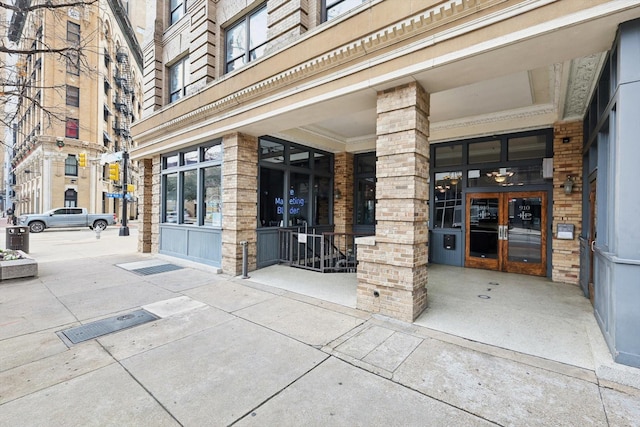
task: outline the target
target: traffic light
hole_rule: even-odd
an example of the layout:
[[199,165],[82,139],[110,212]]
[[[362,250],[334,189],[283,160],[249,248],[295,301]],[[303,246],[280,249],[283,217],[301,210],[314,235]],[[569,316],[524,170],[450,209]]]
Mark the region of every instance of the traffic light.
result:
[[113,164],[109,164],[109,179],[111,180],[118,181],[120,177],[119,163],[111,163]]
[[78,162],[78,166],[81,167],[85,167],[87,166],[87,162],[86,153],[79,153]]

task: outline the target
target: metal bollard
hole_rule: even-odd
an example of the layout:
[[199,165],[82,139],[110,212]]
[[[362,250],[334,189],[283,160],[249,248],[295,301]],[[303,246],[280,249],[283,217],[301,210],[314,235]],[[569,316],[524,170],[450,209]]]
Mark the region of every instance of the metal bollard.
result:
[[241,241],[240,243],[242,246],[242,278],[245,279],[249,278],[248,273],[248,242],[246,241]]
[[100,239],[101,235],[101,229],[99,228],[94,228],[94,230],[96,234],[96,239]]

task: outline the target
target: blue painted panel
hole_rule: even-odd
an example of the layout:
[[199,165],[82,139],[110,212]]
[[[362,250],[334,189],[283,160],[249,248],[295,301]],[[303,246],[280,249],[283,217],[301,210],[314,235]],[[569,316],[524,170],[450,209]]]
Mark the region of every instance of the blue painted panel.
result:
[[[430,232],[429,247],[429,258],[431,263],[458,266],[463,266],[464,262],[463,249],[463,235],[461,230],[433,230]],[[455,235],[455,249],[452,250],[444,248],[444,234],[451,234]]]
[[278,229],[260,229],[257,233],[257,268],[261,268],[278,263],[279,257],[279,246],[278,237],[279,239]]
[[161,227],[160,228],[160,253],[199,262],[218,267],[221,267],[222,253],[222,234],[221,230],[213,229],[173,226]]

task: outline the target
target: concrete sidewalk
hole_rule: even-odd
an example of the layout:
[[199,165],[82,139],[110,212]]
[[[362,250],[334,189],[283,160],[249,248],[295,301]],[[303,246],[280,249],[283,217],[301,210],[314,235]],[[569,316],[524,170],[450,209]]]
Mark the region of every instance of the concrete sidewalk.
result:
[[[262,284],[218,274],[206,267],[132,252],[135,236],[117,238],[117,230],[109,229],[97,243],[90,234],[46,233],[32,237],[33,256],[39,259],[39,278],[0,282],[0,426],[206,425],[335,426],[515,425],[640,426],[640,390],[609,381],[601,382],[595,371],[495,347],[413,324],[406,324]],[[56,332],[105,318],[125,316],[142,307],[159,319],[68,347]],[[142,267],[158,268],[169,263],[181,269],[146,275],[139,274]],[[75,255],[64,257],[62,242],[67,242]]]

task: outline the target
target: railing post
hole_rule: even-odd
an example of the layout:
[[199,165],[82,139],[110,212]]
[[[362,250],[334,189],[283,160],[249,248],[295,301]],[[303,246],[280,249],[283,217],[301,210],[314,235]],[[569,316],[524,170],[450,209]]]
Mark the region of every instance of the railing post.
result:
[[240,243],[242,246],[242,279],[246,279],[249,278],[248,273],[248,242],[246,241],[241,241]]

